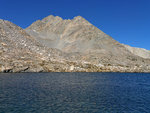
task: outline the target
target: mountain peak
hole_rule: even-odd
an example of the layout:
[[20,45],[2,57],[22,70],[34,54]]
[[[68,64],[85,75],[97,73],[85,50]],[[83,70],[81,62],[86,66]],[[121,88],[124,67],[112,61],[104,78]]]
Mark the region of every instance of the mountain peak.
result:
[[80,20],[84,19],[85,20],[82,16],[77,16],[73,18],[79,20]]
[[43,19],[42,18],[42,22],[48,22],[54,20],[66,20],[79,21],[88,21],[86,19],[81,16],[76,16],[72,19],[62,19],[61,17],[57,16],[50,15],[48,16]]
[[57,20],[64,20],[60,17],[58,16],[49,15],[51,16],[48,16],[43,19],[42,18],[42,22],[46,23],[50,21]]
[[90,22],[89,22],[84,18],[81,16],[77,16],[72,19],[73,23],[84,25],[91,25]]

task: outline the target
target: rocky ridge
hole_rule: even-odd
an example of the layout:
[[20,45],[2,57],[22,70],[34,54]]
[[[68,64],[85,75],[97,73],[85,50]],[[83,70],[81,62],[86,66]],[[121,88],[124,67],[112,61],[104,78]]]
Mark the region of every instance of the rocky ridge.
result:
[[43,19],[35,22],[25,30],[10,22],[4,20],[0,20],[0,72],[150,72],[150,53],[148,50],[144,50],[130,47],[126,45],[121,44],[94,26],[82,17],[78,16],[71,20],[64,20],[57,16],[53,16],[51,15]]

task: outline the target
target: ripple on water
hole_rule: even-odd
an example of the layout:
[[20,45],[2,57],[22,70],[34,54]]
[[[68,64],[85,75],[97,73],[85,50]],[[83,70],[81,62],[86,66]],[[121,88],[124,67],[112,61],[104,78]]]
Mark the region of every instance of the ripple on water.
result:
[[28,113],[32,112],[39,113],[54,113],[58,112],[71,113],[131,113],[150,113],[150,74],[132,73],[134,74],[124,73],[37,73],[27,73],[21,74],[0,74],[0,113]]

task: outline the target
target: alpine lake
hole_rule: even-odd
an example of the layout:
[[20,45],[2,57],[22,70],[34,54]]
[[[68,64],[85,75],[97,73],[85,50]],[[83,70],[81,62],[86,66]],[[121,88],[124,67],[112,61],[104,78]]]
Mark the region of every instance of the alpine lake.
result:
[[150,73],[0,73],[0,113],[150,113]]

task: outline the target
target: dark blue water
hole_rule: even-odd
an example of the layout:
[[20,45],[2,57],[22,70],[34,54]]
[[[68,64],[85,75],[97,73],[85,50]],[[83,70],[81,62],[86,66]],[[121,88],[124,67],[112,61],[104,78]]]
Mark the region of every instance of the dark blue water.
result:
[[38,113],[150,113],[150,74],[132,73],[134,74],[128,73],[38,73],[40,74],[34,73],[27,73],[23,74],[0,74],[0,113],[31,113],[29,112]]

